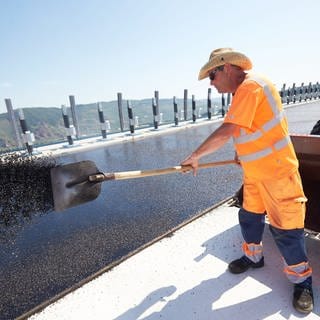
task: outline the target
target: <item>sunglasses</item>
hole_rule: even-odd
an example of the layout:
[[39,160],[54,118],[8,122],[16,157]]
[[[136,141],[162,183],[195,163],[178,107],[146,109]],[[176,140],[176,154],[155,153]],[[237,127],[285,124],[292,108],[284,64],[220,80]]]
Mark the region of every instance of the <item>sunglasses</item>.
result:
[[220,66],[216,68],[209,72],[209,78],[212,82],[215,78],[215,74],[216,76],[217,71],[222,71],[224,67],[223,65],[221,66]]

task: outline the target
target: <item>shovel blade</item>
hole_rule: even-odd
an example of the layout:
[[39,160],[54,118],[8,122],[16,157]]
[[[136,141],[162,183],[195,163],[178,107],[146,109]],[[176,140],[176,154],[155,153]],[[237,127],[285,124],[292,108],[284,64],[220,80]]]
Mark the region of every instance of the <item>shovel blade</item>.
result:
[[54,204],[54,211],[61,211],[96,199],[100,193],[101,189],[101,183],[91,182],[87,179],[89,175],[96,174],[100,172],[93,161],[86,160],[74,163],[58,166],[50,170]]

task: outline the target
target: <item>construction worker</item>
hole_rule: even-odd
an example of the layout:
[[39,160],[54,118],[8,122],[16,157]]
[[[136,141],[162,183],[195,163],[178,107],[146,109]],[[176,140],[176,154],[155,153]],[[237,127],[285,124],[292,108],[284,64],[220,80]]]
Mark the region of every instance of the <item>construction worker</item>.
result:
[[216,151],[231,138],[233,138],[237,159],[243,170],[243,204],[239,211],[239,223],[244,241],[242,246],[243,256],[229,264],[228,268],[231,273],[238,274],[246,271],[251,268],[260,268],[264,266],[262,239],[266,215],[268,216],[271,233],[284,260],[284,271],[290,281],[294,284],[293,297],[293,307],[301,313],[310,313],[313,309],[312,272],[306,253],[304,235],[305,204],[307,200],[304,194],[301,180],[298,170],[298,161],[288,131],[288,124],[283,110],[280,96],[274,85],[266,78],[244,72],[252,68],[252,63],[247,56],[230,48],[219,48],[210,53],[209,61],[200,69],[199,80],[209,77],[211,85],[215,87],[219,93],[229,93],[233,95],[232,102],[223,122],[203,143],[182,162],[182,166],[191,164],[195,176],[197,171],[199,158]]

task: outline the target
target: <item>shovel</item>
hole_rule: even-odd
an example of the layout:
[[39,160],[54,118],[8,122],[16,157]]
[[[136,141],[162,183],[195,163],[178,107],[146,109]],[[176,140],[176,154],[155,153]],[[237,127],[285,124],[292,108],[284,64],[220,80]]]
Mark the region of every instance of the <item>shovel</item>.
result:
[[[51,181],[53,194],[54,208],[55,211],[61,211],[96,199],[100,193],[101,189],[101,182],[111,180],[119,180],[130,179],[161,175],[192,170],[192,166],[178,166],[162,169],[139,171],[132,171],[108,173],[101,172],[96,166],[94,162],[89,160],[88,160],[78,162],[59,166],[51,169]],[[200,169],[229,164],[235,164],[236,160],[227,160],[223,161],[199,164]]]

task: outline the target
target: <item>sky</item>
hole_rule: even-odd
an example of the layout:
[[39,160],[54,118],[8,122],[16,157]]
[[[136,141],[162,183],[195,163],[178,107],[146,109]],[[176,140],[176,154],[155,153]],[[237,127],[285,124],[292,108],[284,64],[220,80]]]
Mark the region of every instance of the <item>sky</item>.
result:
[[[69,105],[69,95],[74,95],[77,104],[116,100],[118,91],[122,93],[124,100],[152,98],[156,89],[160,98],[183,97],[183,90],[188,89],[189,97],[194,94],[197,99],[205,98],[210,85],[208,79],[198,81],[199,70],[207,61],[212,50],[221,47],[230,47],[247,55],[254,62],[252,71],[268,76],[280,90],[283,83],[289,85],[320,81],[320,50],[318,18],[320,10],[320,1],[270,0],[266,1],[248,0],[53,0],[0,0],[0,113],[6,112],[5,99],[10,97],[14,109],[28,107],[59,107],[64,104]],[[212,96],[218,95],[214,88]]]

